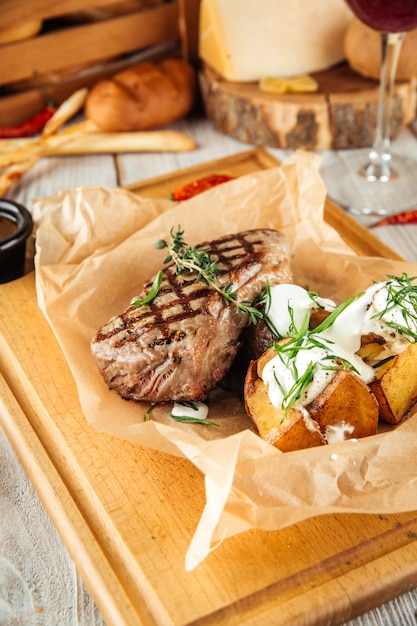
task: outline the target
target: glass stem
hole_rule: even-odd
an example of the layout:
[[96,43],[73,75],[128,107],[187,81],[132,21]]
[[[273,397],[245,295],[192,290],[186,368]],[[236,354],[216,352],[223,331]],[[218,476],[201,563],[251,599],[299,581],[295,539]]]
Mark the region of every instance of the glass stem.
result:
[[405,33],[381,33],[381,65],[377,119],[374,143],[369,155],[369,162],[363,169],[361,173],[370,181],[377,181],[386,182],[395,176],[391,161],[390,143],[391,115],[396,73],[402,44],[404,39]]

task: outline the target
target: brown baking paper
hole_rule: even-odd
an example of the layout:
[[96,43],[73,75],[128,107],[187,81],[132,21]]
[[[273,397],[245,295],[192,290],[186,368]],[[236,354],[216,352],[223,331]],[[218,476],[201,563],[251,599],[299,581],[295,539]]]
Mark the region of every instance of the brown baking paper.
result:
[[392,513],[417,509],[417,421],[412,417],[396,428],[365,439],[283,454],[257,436],[239,401],[218,390],[210,400],[209,419],[218,422],[218,427],[181,425],[169,417],[171,406],[157,407],[150,421],[143,421],[147,404],[127,402],[106,388],[90,353],[89,343],[98,328],[124,309],[140,291],[144,282],[161,267],[164,252],[153,248],[156,240],[168,237],[171,228],[180,225],[187,243],[196,244],[225,234],[258,227],[280,228],[292,240],[294,281],[339,302],[391,274],[417,275],[417,265],[383,259],[357,257],[323,220],[325,189],[318,172],[320,159],[315,155],[300,150],[279,167],[238,178],[177,205],[163,199],[159,201],[144,199],[122,189],[84,188],[69,190],[35,202],[33,214],[37,228],[36,277],[38,301],[60,344],[76,381],[82,408],[87,421],[95,428],[169,454],[186,457],[205,475],[206,504],[185,559],[185,568],[190,571],[201,562],[219,541],[248,529],[274,530],[320,514],[342,512]]

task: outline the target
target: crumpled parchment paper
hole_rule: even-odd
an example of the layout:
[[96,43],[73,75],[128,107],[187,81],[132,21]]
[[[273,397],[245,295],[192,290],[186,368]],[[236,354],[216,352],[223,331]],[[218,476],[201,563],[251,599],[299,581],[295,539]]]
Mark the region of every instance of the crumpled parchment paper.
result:
[[356,256],[323,218],[325,187],[319,175],[319,156],[299,150],[280,166],[233,180],[182,203],[142,198],[126,190],[87,187],[69,190],[35,201],[33,215],[37,227],[35,267],[38,302],[61,346],[76,382],[82,409],[88,423],[98,429],[169,454],[187,457],[205,476],[206,504],[185,558],[185,568],[190,571],[202,561],[217,542],[248,529],[275,530],[316,515],[339,512],[393,513],[417,509],[417,421],[412,417],[397,427],[368,438],[283,454],[260,439],[238,400],[219,391],[210,403],[209,419],[219,422],[218,428],[175,423],[168,415],[170,408],[156,408],[150,421],[142,421],[148,404],[126,402],[105,386],[90,352],[89,343],[94,334],[112,315],[119,314],[140,291],[143,283],[161,267],[164,252],[153,248],[156,240],[168,237],[171,228],[180,225],[187,243],[196,244],[225,234],[258,227],[276,228],[286,233],[292,244],[294,281],[339,302],[391,274],[417,275],[417,266],[409,263]]

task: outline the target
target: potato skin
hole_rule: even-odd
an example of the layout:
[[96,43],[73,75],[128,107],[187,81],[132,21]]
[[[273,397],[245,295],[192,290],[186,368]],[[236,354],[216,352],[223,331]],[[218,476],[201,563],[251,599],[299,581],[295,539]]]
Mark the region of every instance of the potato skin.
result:
[[358,376],[350,370],[338,370],[326,388],[306,408],[313,419],[317,421],[321,431],[325,436],[329,428],[344,424],[353,429],[349,434],[349,438],[359,438],[375,434],[378,426],[379,408],[377,400],[368,385]]
[[417,343],[410,343],[403,352],[396,356],[383,367],[378,373],[375,380],[370,383],[370,387],[376,398],[379,404],[380,419],[385,422],[391,424],[398,424],[405,417],[417,400]]
[[325,441],[318,428],[309,428],[302,412],[296,409],[290,409],[286,417],[283,410],[275,407],[269,402],[268,387],[258,376],[257,361],[251,361],[245,381],[245,390],[244,394],[246,411],[253,420],[262,438],[284,452],[324,445]]
[[378,404],[370,388],[352,370],[338,370],[323,391],[306,408],[308,415],[296,408],[291,408],[287,413],[281,408],[273,406],[269,400],[268,387],[262,380],[261,376],[265,364],[276,355],[273,346],[256,361],[251,361],[245,381],[244,392],[245,407],[248,414],[253,420],[261,437],[284,452],[328,444],[326,438],[332,428],[343,428],[346,438],[358,438],[375,434],[378,426]]

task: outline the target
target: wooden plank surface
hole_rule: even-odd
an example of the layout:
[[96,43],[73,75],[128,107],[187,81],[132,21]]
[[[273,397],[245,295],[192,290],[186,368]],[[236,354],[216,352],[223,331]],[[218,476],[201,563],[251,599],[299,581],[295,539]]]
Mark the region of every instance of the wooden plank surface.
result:
[[[417,585],[417,514],[411,513],[396,515],[335,515],[312,519],[276,532],[251,531],[224,541],[194,572],[184,572],[184,557],[204,505],[203,476],[187,461],[162,454],[94,430],[82,416],[74,383],[64,357],[48,325],[37,307],[33,273],[20,280],[0,286],[0,421],[109,626],[113,624],[204,625],[260,624],[317,626],[323,624],[336,625]],[[267,167],[262,151],[232,157],[230,173]],[[166,195],[167,186],[196,171],[192,170],[165,178],[161,186],[148,182],[147,192]],[[225,161],[205,165],[206,173],[223,166]],[[349,237],[360,248],[362,238]]]

